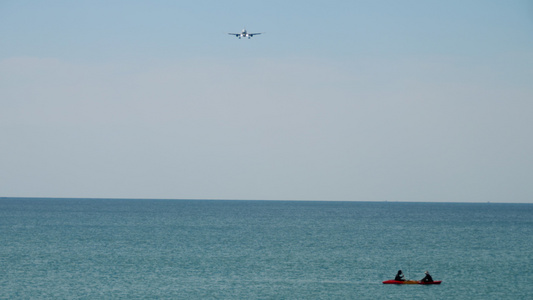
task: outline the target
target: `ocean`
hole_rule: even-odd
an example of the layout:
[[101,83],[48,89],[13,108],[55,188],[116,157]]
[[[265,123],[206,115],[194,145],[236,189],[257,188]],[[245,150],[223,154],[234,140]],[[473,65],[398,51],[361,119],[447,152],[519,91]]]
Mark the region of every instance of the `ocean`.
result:
[[[533,204],[350,202],[186,200],[96,199],[43,199],[1,198],[0,203],[0,299],[533,299]],[[410,279],[421,279],[426,269],[440,285],[383,285],[382,281],[392,279],[400,268]]]

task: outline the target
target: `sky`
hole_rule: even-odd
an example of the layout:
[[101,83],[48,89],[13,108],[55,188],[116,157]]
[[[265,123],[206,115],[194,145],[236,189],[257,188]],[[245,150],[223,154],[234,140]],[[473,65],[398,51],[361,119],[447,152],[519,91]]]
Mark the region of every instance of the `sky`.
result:
[[[410,1],[383,0],[323,1],[135,1],[30,1],[0,0],[0,197],[156,198],[171,199],[229,199],[533,203],[533,0]],[[227,34],[245,28],[250,32],[265,32],[250,39],[238,39]]]

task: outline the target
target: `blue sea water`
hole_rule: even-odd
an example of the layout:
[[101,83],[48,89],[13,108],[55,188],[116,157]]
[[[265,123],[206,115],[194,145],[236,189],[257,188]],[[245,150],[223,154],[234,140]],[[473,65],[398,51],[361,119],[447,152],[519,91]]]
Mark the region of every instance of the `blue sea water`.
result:
[[[533,299],[533,204],[408,203],[271,201],[66,199],[16,199],[0,198],[0,299],[362,299]],[[420,280],[427,269],[435,280],[442,280],[442,285],[383,285],[381,281],[393,278],[399,268],[409,277]]]

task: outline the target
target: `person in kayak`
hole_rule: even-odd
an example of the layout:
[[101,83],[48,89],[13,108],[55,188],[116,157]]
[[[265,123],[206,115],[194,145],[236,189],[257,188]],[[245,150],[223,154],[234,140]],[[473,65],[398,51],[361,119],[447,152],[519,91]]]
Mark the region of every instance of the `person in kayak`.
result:
[[404,274],[403,276],[402,270],[399,270],[395,277],[395,281],[405,281]]
[[425,277],[420,281],[422,282],[433,282],[433,280],[431,276],[428,271],[425,272]]

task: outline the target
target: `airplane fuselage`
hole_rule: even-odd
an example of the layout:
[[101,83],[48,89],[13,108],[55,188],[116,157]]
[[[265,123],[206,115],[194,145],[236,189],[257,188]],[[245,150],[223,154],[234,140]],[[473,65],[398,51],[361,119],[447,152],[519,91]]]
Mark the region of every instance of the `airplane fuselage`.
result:
[[247,31],[243,29],[239,36],[239,40],[241,38],[246,38],[244,37],[251,38],[251,37],[247,32]]

